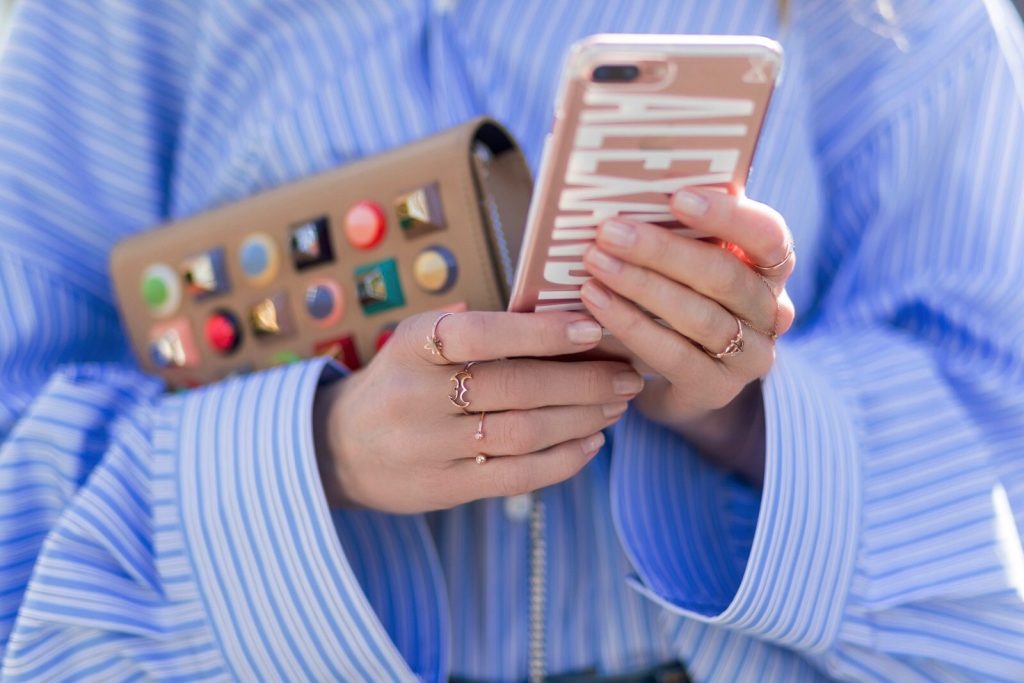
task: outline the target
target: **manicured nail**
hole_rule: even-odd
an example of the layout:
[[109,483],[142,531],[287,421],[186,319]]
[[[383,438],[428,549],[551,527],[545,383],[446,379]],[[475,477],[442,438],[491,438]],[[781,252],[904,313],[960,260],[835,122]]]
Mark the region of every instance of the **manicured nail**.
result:
[[602,447],[605,442],[605,438],[602,432],[598,432],[587,439],[583,445],[584,452],[588,455],[593,455]]
[[599,229],[598,237],[600,240],[612,245],[622,247],[630,247],[636,242],[636,231],[633,226],[623,223],[613,221],[609,221],[602,224]]
[[696,194],[683,190],[679,190],[672,198],[673,207],[678,211],[685,214],[693,216],[700,216],[705,214],[709,207],[708,201],[704,198]]
[[581,320],[569,324],[567,328],[567,334],[570,341],[576,344],[589,344],[597,342],[602,339],[602,328],[597,322],[589,320]]
[[603,309],[607,308],[611,301],[610,295],[602,287],[591,280],[584,284],[581,289],[583,299],[598,309]]
[[614,403],[604,404],[602,408],[605,418],[613,418],[622,415],[628,407],[628,402],[622,402],[620,403]]
[[587,257],[588,261],[594,266],[600,270],[610,273],[618,273],[622,268],[622,261],[596,248],[591,248],[588,252]]
[[644,383],[641,376],[633,372],[626,371],[617,374],[613,379],[613,387],[616,394],[621,395],[633,395],[637,394],[643,389]]

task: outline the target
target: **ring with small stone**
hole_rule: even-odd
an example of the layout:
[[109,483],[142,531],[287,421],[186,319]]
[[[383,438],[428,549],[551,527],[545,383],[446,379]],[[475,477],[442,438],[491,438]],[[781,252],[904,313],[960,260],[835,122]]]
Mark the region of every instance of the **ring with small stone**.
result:
[[713,358],[720,360],[736,355],[743,351],[744,346],[743,331],[743,323],[741,319],[736,318],[737,328],[737,333],[728,343],[722,351],[716,353],[711,351],[705,347],[702,347],[707,354]]

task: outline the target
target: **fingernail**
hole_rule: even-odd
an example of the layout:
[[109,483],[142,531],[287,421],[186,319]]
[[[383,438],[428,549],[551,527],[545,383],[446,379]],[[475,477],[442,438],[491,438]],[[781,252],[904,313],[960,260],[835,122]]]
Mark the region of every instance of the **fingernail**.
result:
[[598,239],[614,246],[625,247],[630,247],[636,242],[636,232],[632,225],[612,221],[604,223],[599,227]]
[[672,202],[675,209],[681,213],[693,216],[701,216],[707,212],[709,205],[706,199],[696,194],[683,190],[679,190],[673,197]]
[[582,286],[581,291],[582,297],[596,308],[603,309],[607,308],[611,301],[610,296],[601,286],[591,281],[589,281]]
[[567,334],[570,341],[576,344],[588,344],[600,341],[602,337],[602,329],[600,325],[594,321],[586,320],[573,322],[567,326]]
[[618,273],[622,267],[622,261],[596,248],[592,248],[588,251],[587,258],[590,263],[600,270],[610,273]]
[[613,387],[616,394],[621,395],[633,395],[637,394],[643,389],[644,383],[642,377],[636,373],[627,371],[619,373],[613,378]]
[[620,403],[614,403],[604,404],[602,408],[605,418],[612,418],[623,414],[628,407],[628,402],[622,402]]
[[587,439],[584,443],[583,447],[586,454],[591,455],[595,454],[603,445],[605,442],[605,438],[602,432],[598,432]]

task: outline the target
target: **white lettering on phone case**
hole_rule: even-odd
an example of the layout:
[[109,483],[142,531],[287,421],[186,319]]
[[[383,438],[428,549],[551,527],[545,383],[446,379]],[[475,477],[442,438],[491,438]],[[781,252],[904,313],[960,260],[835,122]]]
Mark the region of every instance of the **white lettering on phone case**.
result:
[[[689,186],[723,185],[732,181],[740,159],[741,150],[728,144],[730,138],[743,139],[749,131],[746,123],[677,123],[702,119],[745,118],[754,114],[755,104],[753,100],[636,93],[630,94],[593,90],[586,93],[580,119],[583,124],[577,131],[565,176],[565,187],[559,197],[559,208],[543,272],[545,281],[556,288],[540,290],[537,298],[548,303],[536,305],[535,310],[581,310],[579,287],[589,279],[581,258],[596,236],[596,225],[609,218],[619,215],[646,222],[671,222],[675,220],[668,208],[668,198],[681,188]],[[643,170],[671,172],[679,162],[689,164],[690,173],[644,179],[602,171],[610,165],[639,165]],[[697,138],[723,138],[723,147],[715,149],[673,149],[672,138]],[[650,139],[650,148],[632,149],[603,149],[604,145],[613,138]]]

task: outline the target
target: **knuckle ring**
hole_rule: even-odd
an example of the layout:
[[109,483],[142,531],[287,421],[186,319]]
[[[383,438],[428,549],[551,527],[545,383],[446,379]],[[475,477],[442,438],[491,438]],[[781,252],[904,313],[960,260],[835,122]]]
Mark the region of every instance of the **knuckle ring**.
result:
[[438,317],[433,324],[430,336],[428,338],[426,343],[423,348],[430,352],[431,356],[437,355],[447,363],[451,365],[451,360],[444,355],[444,343],[438,335],[438,327],[442,320],[454,313],[450,312],[445,312]]
[[775,275],[785,267],[793,257],[795,253],[794,242],[788,241],[786,245],[786,252],[784,258],[775,264],[767,266],[763,266],[755,264],[751,264],[754,269],[763,275],[770,276]]
[[468,390],[467,382],[473,378],[470,368],[477,363],[474,361],[466,364],[462,369],[451,376],[450,379],[453,385],[451,392],[448,395],[450,402],[455,406],[461,409],[463,413],[469,414],[470,401],[466,399],[466,394]]
[[719,352],[713,352],[702,346],[702,349],[711,357],[719,360],[736,355],[743,351],[744,346],[743,331],[743,323],[740,318],[736,318],[737,328],[737,334],[731,339],[723,350]]

